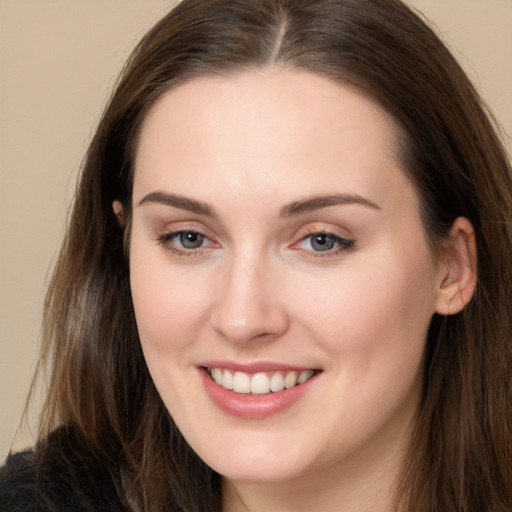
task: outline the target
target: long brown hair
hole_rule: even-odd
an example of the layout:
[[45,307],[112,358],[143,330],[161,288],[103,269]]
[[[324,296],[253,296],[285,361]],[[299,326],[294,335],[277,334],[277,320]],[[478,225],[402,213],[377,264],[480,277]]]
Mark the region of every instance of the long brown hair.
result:
[[[512,184],[510,162],[483,101],[446,47],[419,16],[398,0],[183,0],[143,38],[129,59],[100,122],[85,159],[66,238],[47,294],[40,368],[49,367],[49,388],[41,419],[41,438],[60,425],[75,429],[114,475],[121,497],[134,501],[146,510],[219,511],[222,503],[220,478],[195,455],[183,439],[161,401],[144,363],[131,302],[128,259],[124,251],[124,237],[129,236],[133,160],[142,121],[154,102],[175,85],[204,74],[229,74],[256,67],[279,65],[308,70],[360,89],[383,105],[401,125],[404,135],[401,145],[403,162],[421,198],[423,223],[433,247],[446,236],[455,217],[466,216],[475,226],[478,251],[478,285],[474,298],[462,313],[448,317],[434,316],[427,341],[424,389],[419,418],[396,497],[396,507],[417,512],[477,511],[504,511],[512,509],[512,297]],[[120,227],[111,207],[115,199],[124,204],[125,230]]]

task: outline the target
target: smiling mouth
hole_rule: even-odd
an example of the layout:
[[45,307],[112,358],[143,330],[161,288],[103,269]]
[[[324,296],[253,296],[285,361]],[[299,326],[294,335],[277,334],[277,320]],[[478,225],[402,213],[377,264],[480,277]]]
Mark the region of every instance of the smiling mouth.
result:
[[226,369],[211,367],[204,367],[205,371],[217,384],[225,389],[241,394],[264,395],[277,392],[295,387],[305,383],[320,370],[309,369],[300,371],[283,371],[259,372],[251,374],[239,371],[234,372]]

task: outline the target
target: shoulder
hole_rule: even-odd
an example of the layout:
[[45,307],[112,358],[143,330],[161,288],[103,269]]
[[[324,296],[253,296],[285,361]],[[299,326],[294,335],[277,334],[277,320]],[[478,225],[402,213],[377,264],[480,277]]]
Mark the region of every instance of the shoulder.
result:
[[4,467],[0,467],[0,510],[4,511],[22,511],[29,510],[34,497],[35,483],[36,478],[35,475],[34,454],[31,450],[9,456]]
[[5,512],[45,512],[65,510],[71,512],[106,511],[127,511],[118,495],[115,477],[110,468],[88,450],[76,435],[61,431],[51,435],[47,441],[34,449],[9,456],[4,466],[0,470],[0,511]]

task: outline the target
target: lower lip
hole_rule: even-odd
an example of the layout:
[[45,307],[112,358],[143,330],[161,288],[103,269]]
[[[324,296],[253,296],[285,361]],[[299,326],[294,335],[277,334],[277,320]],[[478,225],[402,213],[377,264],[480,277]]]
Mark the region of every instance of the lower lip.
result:
[[320,373],[316,374],[304,383],[278,392],[273,392],[262,395],[241,394],[224,388],[216,383],[207,373],[204,368],[199,368],[199,372],[201,376],[206,392],[213,403],[223,411],[231,415],[247,419],[263,419],[279,413],[290,407],[306,394],[317,379]]

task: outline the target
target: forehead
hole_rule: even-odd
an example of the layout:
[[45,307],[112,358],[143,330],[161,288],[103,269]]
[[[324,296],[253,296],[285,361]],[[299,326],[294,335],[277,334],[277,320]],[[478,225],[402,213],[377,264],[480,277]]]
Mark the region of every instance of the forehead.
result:
[[210,194],[218,183],[220,194],[229,187],[240,192],[249,187],[253,193],[270,194],[285,189],[291,194],[323,193],[325,188],[337,186],[347,193],[359,193],[358,187],[377,194],[379,185],[389,179],[389,174],[399,172],[404,179],[397,153],[398,128],[392,117],[379,105],[355,89],[309,72],[270,67],[230,77],[198,77],[167,92],[151,109],[142,126],[135,162],[134,199],[157,188],[173,187],[179,193]]

